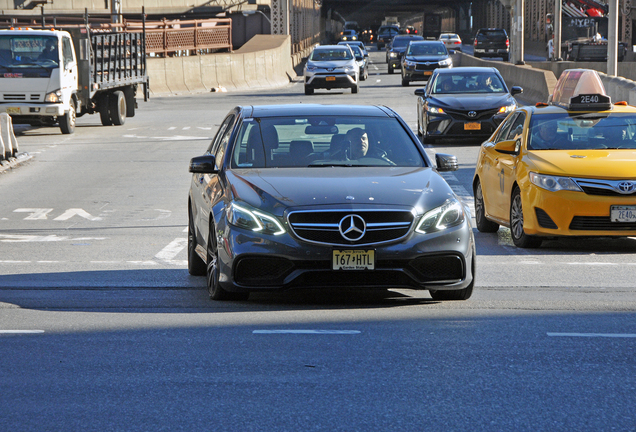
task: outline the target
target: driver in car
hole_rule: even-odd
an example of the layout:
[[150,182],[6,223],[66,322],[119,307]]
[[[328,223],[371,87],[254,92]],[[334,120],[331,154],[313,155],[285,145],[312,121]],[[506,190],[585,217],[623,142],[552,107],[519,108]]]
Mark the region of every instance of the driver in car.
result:
[[337,159],[354,160],[358,160],[365,157],[380,159],[392,165],[395,165],[387,156],[386,152],[380,149],[370,147],[369,138],[368,133],[361,128],[357,127],[350,130],[346,133],[347,140],[349,141],[349,146],[344,146],[340,151],[332,156]]

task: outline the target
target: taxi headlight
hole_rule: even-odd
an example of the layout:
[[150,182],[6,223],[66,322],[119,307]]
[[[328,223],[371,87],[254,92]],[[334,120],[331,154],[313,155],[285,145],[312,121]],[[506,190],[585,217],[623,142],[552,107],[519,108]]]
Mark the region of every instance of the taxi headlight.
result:
[[267,234],[280,235],[285,233],[285,230],[275,217],[266,213],[256,210],[247,208],[247,206],[239,205],[232,203],[228,211],[228,222],[232,225],[257,232],[261,232]]
[[62,94],[60,90],[58,90],[53,92],[46,94],[45,98],[45,102],[54,103],[59,103],[61,102]]
[[571,178],[567,177],[554,176],[539,174],[530,171],[529,176],[531,183],[541,188],[554,192],[562,190],[576,191],[580,192],[582,191],[580,188]]
[[499,113],[504,113],[506,114],[512,112],[516,107],[517,106],[513,104],[511,105],[504,106],[499,109]]
[[448,200],[442,205],[426,213],[422,218],[417,226],[415,231],[419,233],[426,234],[443,230],[460,224],[464,222],[465,216],[463,207],[457,199],[452,198]]

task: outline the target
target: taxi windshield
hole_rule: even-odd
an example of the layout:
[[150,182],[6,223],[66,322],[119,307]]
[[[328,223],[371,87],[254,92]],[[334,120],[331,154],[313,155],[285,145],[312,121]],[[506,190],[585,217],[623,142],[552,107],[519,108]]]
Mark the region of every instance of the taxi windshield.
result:
[[632,113],[585,113],[573,115],[567,113],[557,114],[535,115],[531,118],[528,140],[528,150],[573,150],[616,149],[636,149],[636,116]]
[[300,116],[296,117],[274,117],[245,120],[233,148],[232,168],[297,168],[386,166],[415,167],[427,166],[416,144],[397,119],[391,118],[344,116],[333,117],[321,116]]

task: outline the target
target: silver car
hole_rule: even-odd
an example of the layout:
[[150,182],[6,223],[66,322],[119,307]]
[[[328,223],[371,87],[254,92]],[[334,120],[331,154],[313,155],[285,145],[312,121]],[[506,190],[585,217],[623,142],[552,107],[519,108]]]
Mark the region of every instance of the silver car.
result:
[[325,89],[330,90],[336,88],[350,88],[352,93],[358,93],[359,87],[359,67],[352,49],[346,45],[326,45],[315,47],[310,56],[305,59],[306,63],[304,69],[304,80],[305,94],[309,95],[313,94],[315,89]]
[[442,41],[448,50],[462,51],[462,43],[461,39],[458,34],[452,33],[442,33],[438,40]]

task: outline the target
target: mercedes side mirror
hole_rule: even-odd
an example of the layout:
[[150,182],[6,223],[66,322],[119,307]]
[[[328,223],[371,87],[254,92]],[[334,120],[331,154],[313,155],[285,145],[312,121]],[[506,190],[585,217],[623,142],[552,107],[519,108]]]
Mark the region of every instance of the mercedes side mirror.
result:
[[189,167],[189,173],[212,174],[217,174],[218,170],[215,165],[215,155],[205,155],[197,157],[191,159]]
[[435,158],[438,172],[454,171],[458,171],[458,161],[456,156],[448,154],[436,153]]

